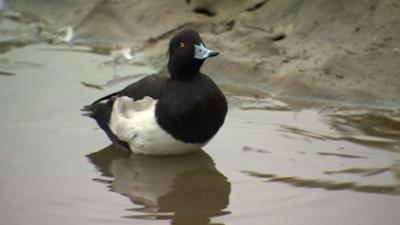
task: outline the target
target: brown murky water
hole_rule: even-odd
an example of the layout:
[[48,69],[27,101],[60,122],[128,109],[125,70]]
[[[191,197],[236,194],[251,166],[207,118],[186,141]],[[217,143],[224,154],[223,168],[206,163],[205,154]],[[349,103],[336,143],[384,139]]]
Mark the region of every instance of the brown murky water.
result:
[[93,121],[80,115],[79,108],[100,96],[120,88],[133,81],[136,74],[154,73],[144,65],[109,67],[104,64],[110,57],[93,53],[83,48],[37,44],[13,49],[0,55],[1,142],[0,161],[0,224],[239,224],[327,224],[398,225],[400,220],[398,209],[400,201],[400,116],[398,112],[346,109],[317,105],[307,108],[294,103],[287,104],[271,99],[255,101],[231,98],[231,102],[240,102],[231,107],[226,123],[218,135],[200,152],[183,156],[157,157],[130,155],[111,146],[104,134],[98,129]]

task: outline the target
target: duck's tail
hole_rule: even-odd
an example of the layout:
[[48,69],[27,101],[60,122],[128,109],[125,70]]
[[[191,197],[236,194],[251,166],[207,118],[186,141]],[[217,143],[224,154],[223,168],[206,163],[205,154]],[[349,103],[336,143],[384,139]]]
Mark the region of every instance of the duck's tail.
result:
[[[102,101],[110,99],[115,96],[117,96],[119,92],[114,92],[99,99],[88,105],[86,105],[81,108],[82,114],[83,116],[87,116],[97,120],[96,118],[99,112],[100,111],[104,111],[105,110],[103,104],[107,105],[107,103],[104,103],[98,104]],[[107,109],[106,111],[108,111]]]
[[[97,100],[91,104],[89,105],[84,106],[81,108],[82,114],[83,116],[87,116],[94,119],[97,123],[99,127],[103,130],[111,141],[122,147],[126,150],[129,151],[129,145],[126,143],[119,140],[111,131],[108,125],[109,119],[111,115],[112,109],[113,104],[115,100],[114,96],[118,95],[118,92],[116,92],[103,97]],[[109,101],[105,102],[100,102],[107,99],[109,99]]]
[[115,92],[105,96],[99,99],[98,99],[92,103],[90,104],[93,105],[94,105],[104,100],[110,99],[111,97],[116,96],[119,94],[119,90],[118,92]]
[[87,116],[94,119],[97,123],[100,128],[105,132],[111,141],[115,142],[116,138],[112,133],[108,125],[109,119],[111,115],[113,102],[112,100],[104,103],[98,102],[97,103],[84,106],[81,110],[83,112],[82,114],[83,116]]

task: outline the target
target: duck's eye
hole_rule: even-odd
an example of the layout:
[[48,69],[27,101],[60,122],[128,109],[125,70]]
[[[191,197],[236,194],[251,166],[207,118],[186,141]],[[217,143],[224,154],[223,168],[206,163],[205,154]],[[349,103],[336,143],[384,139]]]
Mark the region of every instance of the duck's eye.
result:
[[179,46],[182,48],[186,45],[185,44],[184,42],[180,42]]

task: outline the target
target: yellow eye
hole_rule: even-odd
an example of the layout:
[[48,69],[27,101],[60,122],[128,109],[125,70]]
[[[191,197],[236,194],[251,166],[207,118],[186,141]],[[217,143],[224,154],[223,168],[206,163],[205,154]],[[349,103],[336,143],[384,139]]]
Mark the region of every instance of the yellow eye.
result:
[[185,46],[184,42],[180,42],[179,46],[182,48]]

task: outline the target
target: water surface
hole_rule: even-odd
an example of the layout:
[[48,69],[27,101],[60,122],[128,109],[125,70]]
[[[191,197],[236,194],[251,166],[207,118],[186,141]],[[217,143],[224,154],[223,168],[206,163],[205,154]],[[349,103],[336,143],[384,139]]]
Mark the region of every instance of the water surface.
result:
[[0,152],[0,220],[2,224],[364,224],[376,224],[397,225],[400,220],[398,209],[400,202],[400,119],[399,112],[335,107],[316,104],[309,106],[297,102],[287,103],[274,99],[255,100],[230,97],[232,105],[224,126],[214,139],[200,152],[183,156],[157,157],[130,155],[112,146],[93,121],[80,115],[79,108],[101,96],[116,90],[146,74],[155,72],[144,64],[110,66],[111,57],[106,54],[98,54],[85,47],[55,46],[44,44],[11,47],[0,55],[0,91],[2,124],[0,128],[2,148]]

